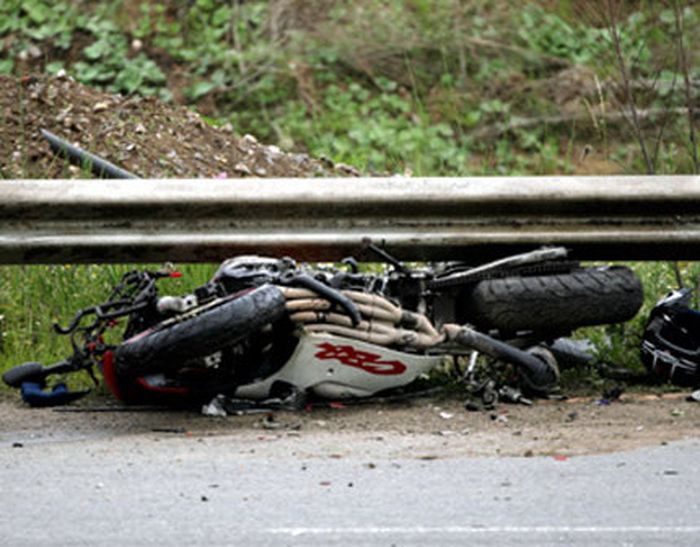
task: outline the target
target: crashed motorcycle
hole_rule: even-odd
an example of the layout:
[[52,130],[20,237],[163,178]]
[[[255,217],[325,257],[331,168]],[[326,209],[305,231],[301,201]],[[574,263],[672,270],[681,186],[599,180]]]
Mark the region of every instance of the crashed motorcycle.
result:
[[54,325],[57,333],[72,337],[73,355],[49,367],[33,362],[16,366],[3,374],[4,383],[22,390],[24,400],[35,406],[65,404],[86,393],[68,391],[63,384],[48,386],[51,376],[78,371],[99,369],[114,397],[126,403],[202,404],[217,396],[253,401],[276,400],[300,402],[308,397],[339,399],[367,397],[409,384],[449,360],[466,362],[464,376],[473,378],[477,356],[508,364],[519,396],[547,396],[558,385],[557,340],[582,326],[623,322],[634,316],[643,302],[640,282],[627,267],[584,268],[569,258],[564,248],[544,248],[475,267],[456,262],[410,267],[394,259],[386,250],[366,242],[363,252],[372,254],[367,266],[350,257],[337,265],[305,265],[288,258],[241,256],[224,261],[210,282],[183,296],[159,295],[158,280],[180,275],[171,269],[127,272],[104,303],[80,310],[66,326]]

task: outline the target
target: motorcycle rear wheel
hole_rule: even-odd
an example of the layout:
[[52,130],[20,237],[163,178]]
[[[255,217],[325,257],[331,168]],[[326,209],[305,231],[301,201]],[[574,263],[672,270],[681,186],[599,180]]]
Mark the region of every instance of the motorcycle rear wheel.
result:
[[208,356],[236,343],[267,325],[281,318],[285,312],[285,298],[279,289],[269,284],[256,289],[242,296],[225,302],[201,313],[162,328],[156,327],[128,339],[116,349],[114,356],[117,375],[139,376],[155,372],[162,372],[176,368],[189,360]]
[[584,269],[565,274],[524,277],[513,277],[481,281],[473,287],[461,292],[457,300],[459,320],[485,330],[497,330],[502,333],[512,334],[523,331],[532,331],[542,333],[565,333],[580,327],[623,322],[635,316],[642,304],[643,294],[641,283],[631,269],[622,266]]

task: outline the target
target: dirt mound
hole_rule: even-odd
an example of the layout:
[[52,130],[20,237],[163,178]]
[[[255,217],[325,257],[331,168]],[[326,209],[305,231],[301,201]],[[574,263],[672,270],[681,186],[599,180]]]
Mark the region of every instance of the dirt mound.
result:
[[159,99],[134,96],[109,95],[82,85],[67,77],[25,77],[21,79],[0,76],[0,177],[5,178],[87,178],[91,176],[87,171],[53,155],[39,130],[47,129],[73,144],[98,155],[141,177],[147,178],[252,177],[282,177],[345,176],[358,174],[353,168],[313,159],[305,154],[283,152],[275,146],[263,146],[251,135],[238,137],[231,126],[216,128],[209,125],[197,114],[185,108],[162,103]]

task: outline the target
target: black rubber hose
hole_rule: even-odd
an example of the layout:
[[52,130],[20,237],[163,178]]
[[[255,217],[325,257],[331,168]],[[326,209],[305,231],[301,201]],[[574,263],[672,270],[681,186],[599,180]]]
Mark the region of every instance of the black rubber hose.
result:
[[535,391],[542,394],[550,392],[557,382],[557,371],[548,364],[529,353],[504,342],[493,338],[468,327],[464,327],[454,336],[453,340],[461,345],[474,349],[491,357],[512,363],[517,366],[524,375],[530,387]]
[[85,167],[89,166],[94,174],[100,178],[115,179],[137,179],[138,177],[132,173],[121,168],[98,156],[73,145],[47,130],[41,129],[40,131],[43,137],[49,142],[50,146],[54,153],[64,156],[72,162]]

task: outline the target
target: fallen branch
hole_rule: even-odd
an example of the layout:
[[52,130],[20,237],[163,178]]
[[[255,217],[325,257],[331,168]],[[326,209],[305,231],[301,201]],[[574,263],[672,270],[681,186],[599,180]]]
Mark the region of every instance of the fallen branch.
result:
[[[472,137],[479,139],[488,139],[498,137],[513,131],[533,128],[548,125],[558,125],[591,120],[591,114],[587,112],[575,112],[577,113],[537,117],[513,117],[507,122],[502,122],[480,128],[470,133]],[[688,116],[688,109],[680,107],[671,109],[663,108],[654,108],[637,111],[637,118],[639,122],[656,119],[661,116],[673,115],[678,116]],[[624,110],[605,113],[595,113],[595,119],[602,119],[610,122],[629,121],[629,116]],[[697,116],[698,112],[693,113]]]
[[469,37],[465,39],[467,45],[479,47],[487,49],[495,49],[516,54],[527,59],[537,59],[545,62],[550,65],[563,68],[569,68],[573,66],[573,63],[567,59],[547,54],[533,50],[493,40],[476,37]]

